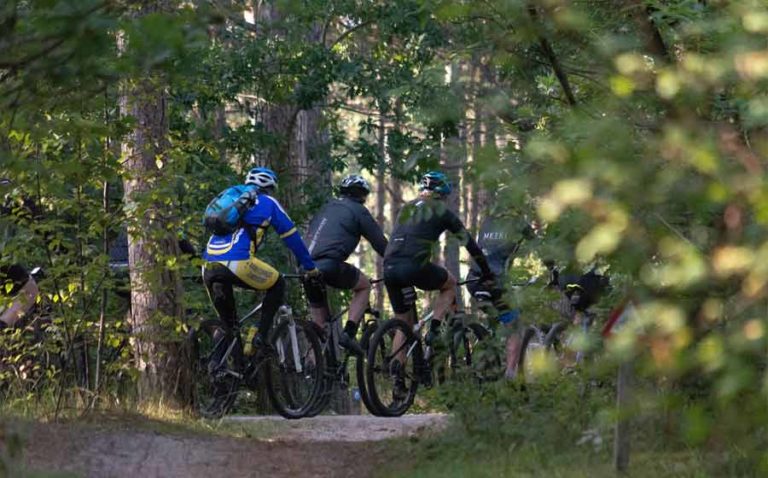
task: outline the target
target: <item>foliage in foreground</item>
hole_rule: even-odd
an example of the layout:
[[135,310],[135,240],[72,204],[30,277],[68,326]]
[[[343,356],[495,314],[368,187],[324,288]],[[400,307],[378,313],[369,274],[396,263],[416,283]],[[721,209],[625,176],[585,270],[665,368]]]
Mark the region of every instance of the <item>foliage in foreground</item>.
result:
[[[615,476],[613,465],[614,383],[611,375],[571,373],[567,375],[528,384],[523,392],[519,385],[505,384],[477,387],[460,386],[441,390],[442,401],[456,417],[445,432],[423,439],[397,445],[410,458],[389,468],[382,476],[457,477],[494,477],[503,476],[604,477]],[[702,435],[697,435],[701,412],[692,412],[693,402],[684,394],[661,387],[644,378],[637,387],[631,424],[632,454],[627,476],[646,477],[761,476],[765,471],[766,462],[760,463],[760,447],[766,445],[760,437],[739,435],[744,430],[728,430],[728,426],[722,427],[716,437],[702,442]],[[765,407],[753,417],[765,416]],[[759,453],[747,453],[750,448]]]
[[[671,406],[681,418],[664,422],[691,445],[704,449],[724,436],[738,444],[754,464],[765,459],[768,324],[765,313],[768,300],[768,200],[765,159],[768,154],[768,49],[768,10],[761,0],[723,2],[629,0],[625,2],[492,0],[483,2],[405,0],[372,6],[366,2],[259,2],[280,9],[280,14],[247,26],[241,16],[247,2],[159,2],[179,8],[138,18],[130,14],[138,2],[8,1],[1,6],[0,55],[1,172],[17,181],[11,196],[34,198],[43,217],[21,213],[12,221],[19,232],[3,246],[3,255],[30,265],[45,264],[50,275],[41,285],[54,310],[69,367],[89,372],[54,382],[53,402],[58,405],[63,388],[80,407],[103,392],[122,402],[135,371],[130,348],[121,345],[130,332],[123,319],[127,304],[116,297],[120,279],[108,269],[106,247],[132,217],[141,222],[143,209],[124,209],[119,184],[123,169],[118,144],[136,124],[118,112],[122,84],[149,72],[166,83],[169,116],[167,154],[157,164],[164,174],[156,190],[143,200],[175,213],[170,232],[204,240],[197,215],[208,198],[254,160],[282,150],[286,141],[255,111],[285,108],[305,111],[323,109],[323,129],[329,139],[312,157],[326,171],[342,169],[351,154],[370,172],[402,178],[467,153],[467,136],[473,136],[472,156],[463,185],[483,186],[500,208],[517,215],[536,214],[547,234],[537,253],[580,269],[596,263],[627,279],[623,292],[638,305],[638,316],[608,348],[616,359],[637,359],[637,368],[652,381],[668,383],[673,393],[649,397],[646,412],[659,421]],[[76,358],[83,336],[86,350],[97,340],[104,317],[106,348],[117,355],[100,385],[93,375],[95,357]],[[506,394],[497,394],[486,408],[494,413],[511,413]],[[569,406],[573,397],[551,394],[559,405],[531,411],[534,416]],[[341,114],[362,107],[362,121],[345,130]],[[315,197],[290,211],[304,217],[318,204]],[[124,32],[130,49],[118,56],[115,32]],[[162,267],[183,270],[189,262],[168,256]],[[183,333],[184,319],[164,324],[176,338]],[[281,156],[277,164],[289,174],[293,165]],[[466,396],[458,407],[471,407],[478,397]],[[234,111],[223,125],[215,119],[228,110]],[[189,310],[201,304],[188,296]]]

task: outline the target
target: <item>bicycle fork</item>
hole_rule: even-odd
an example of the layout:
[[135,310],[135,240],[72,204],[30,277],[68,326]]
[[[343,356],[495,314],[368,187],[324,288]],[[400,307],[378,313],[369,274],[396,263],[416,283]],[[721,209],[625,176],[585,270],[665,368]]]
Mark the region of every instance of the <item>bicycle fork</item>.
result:
[[[296,322],[293,316],[291,307],[284,305],[279,308],[279,315],[282,320],[287,320],[288,326],[288,338],[290,341],[290,352],[296,372],[301,373],[303,372],[303,368],[300,355]],[[285,346],[282,342],[282,338],[278,338],[277,345],[277,352],[280,363],[286,363],[286,353]]]

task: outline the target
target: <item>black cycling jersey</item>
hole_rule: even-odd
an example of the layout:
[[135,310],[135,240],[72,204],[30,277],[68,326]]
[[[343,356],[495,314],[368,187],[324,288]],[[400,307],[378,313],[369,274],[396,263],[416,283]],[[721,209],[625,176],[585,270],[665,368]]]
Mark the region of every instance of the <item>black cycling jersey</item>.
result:
[[377,253],[382,256],[387,247],[387,240],[381,229],[365,206],[361,203],[347,196],[329,201],[310,221],[307,236],[308,249],[313,259],[331,259],[344,262],[354,251],[360,240],[361,236],[366,238]]
[[468,232],[459,218],[449,209],[443,201],[421,198],[405,204],[399,213],[389,245],[384,256],[384,262],[390,264],[404,262],[415,264],[426,264],[431,260],[432,249],[444,231],[448,231],[461,236],[466,248],[480,268],[489,272],[488,264],[480,248]]
[[[477,242],[485,255],[492,271],[495,275],[500,277],[505,274],[509,261],[517,250],[521,236],[515,228],[516,226],[508,220],[488,216],[483,222],[480,229]],[[480,270],[474,263],[470,270],[470,275],[475,276],[480,276]]]

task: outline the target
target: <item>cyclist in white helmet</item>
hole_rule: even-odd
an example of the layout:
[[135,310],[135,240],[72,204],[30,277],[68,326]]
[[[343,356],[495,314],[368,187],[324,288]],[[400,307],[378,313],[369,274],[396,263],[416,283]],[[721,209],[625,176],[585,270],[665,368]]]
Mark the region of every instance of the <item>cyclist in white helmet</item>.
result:
[[266,291],[263,302],[262,314],[257,341],[266,345],[275,314],[284,301],[285,280],[275,268],[255,256],[269,227],[274,228],[308,275],[319,274],[301,237],[292,221],[277,200],[271,195],[277,187],[277,175],[269,168],[259,167],[250,170],[246,177],[245,184],[258,186],[253,193],[253,203],[241,217],[241,227],[228,234],[213,234],[209,239],[203,258],[207,261],[203,268],[203,277],[206,288],[218,314],[227,329],[219,332],[227,334],[236,321],[236,308],[233,286],[254,290]]

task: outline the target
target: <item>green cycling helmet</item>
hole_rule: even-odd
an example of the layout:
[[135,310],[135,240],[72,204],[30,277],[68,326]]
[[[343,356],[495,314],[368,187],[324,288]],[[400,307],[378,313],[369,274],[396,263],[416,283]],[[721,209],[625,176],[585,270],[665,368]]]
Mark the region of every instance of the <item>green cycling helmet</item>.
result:
[[444,173],[439,171],[431,171],[422,176],[419,185],[419,191],[432,191],[437,193],[441,196],[448,196],[452,190],[452,186],[450,181]]

